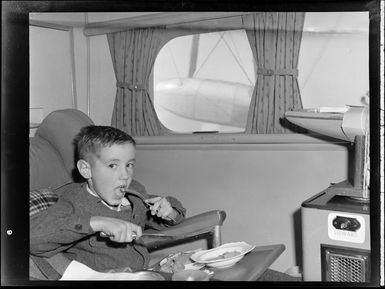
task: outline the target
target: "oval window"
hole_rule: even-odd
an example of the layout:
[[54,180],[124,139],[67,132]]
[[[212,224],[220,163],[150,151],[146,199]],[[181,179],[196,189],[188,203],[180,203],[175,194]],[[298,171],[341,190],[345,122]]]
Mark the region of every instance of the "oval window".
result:
[[161,50],[156,59],[154,67],[154,105],[158,116],[163,125],[172,131],[182,133],[209,131],[228,132],[241,132],[245,130],[248,111],[255,82],[254,60],[246,34],[244,30],[233,30],[184,36],[172,39]]

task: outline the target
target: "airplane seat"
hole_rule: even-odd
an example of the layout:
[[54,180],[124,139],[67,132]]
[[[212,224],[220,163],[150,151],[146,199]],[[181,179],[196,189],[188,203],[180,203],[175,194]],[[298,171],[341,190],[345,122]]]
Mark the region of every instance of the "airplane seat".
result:
[[[54,204],[58,197],[55,193],[59,187],[71,182],[76,182],[80,180],[77,171],[75,163],[76,158],[73,141],[75,136],[82,127],[95,124],[88,116],[79,110],[73,109],[64,109],[52,112],[45,118],[37,130],[35,136],[30,138],[29,153],[30,175],[30,217]],[[213,210],[189,217],[179,224],[160,231],[168,237],[163,239],[147,237],[141,239],[150,252],[183,244],[190,243],[195,240],[206,239],[208,249],[221,245],[221,228],[227,214],[221,210]],[[70,261],[60,253],[48,258],[43,258],[30,255],[30,279],[39,280],[55,280],[60,279]],[[144,230],[150,232],[156,230]],[[41,199],[36,200],[36,196]],[[183,205],[188,208],[188,204]],[[42,201],[46,202],[43,206]]]

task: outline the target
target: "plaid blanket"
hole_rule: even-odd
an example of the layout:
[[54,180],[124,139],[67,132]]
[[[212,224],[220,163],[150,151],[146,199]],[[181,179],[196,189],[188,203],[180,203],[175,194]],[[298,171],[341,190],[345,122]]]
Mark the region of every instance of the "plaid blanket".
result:
[[40,189],[38,190],[30,191],[30,196],[29,200],[30,204],[30,217],[46,209],[50,206],[56,203],[58,199],[58,197],[52,190],[48,189]]

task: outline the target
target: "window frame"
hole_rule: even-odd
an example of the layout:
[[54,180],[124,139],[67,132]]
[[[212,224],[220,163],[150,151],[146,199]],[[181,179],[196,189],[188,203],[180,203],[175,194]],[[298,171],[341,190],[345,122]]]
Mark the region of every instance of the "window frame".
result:
[[[170,42],[178,37],[191,36],[198,34],[211,33],[217,33],[225,31],[233,31],[242,30],[246,33],[245,29],[239,26],[235,28],[232,24],[232,29],[209,28],[200,30],[194,30],[193,34],[190,26],[190,30],[181,29],[176,32],[170,32],[168,37],[165,38],[158,52],[157,57],[160,51]],[[237,136],[239,134],[246,134],[246,122],[244,130],[237,132],[224,132],[202,131],[194,131],[189,133],[185,132],[177,132],[172,130],[168,128],[162,123],[159,118],[159,122],[165,134],[169,136],[177,135],[181,135],[208,134],[221,134]],[[149,89],[151,101],[154,103],[154,70],[155,64],[152,68],[150,75],[150,84]],[[206,26],[206,20],[203,21],[203,26]],[[253,59],[253,63],[255,64],[255,60],[252,54]],[[157,113],[155,109],[154,106],[155,113]]]

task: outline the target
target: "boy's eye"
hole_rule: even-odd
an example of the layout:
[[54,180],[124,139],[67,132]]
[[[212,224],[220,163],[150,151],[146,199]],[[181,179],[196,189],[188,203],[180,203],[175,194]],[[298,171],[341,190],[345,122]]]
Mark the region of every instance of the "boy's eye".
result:
[[112,168],[116,168],[118,166],[115,164],[109,164],[109,167]]
[[127,167],[131,168],[135,166],[135,163],[131,163],[127,164]]

